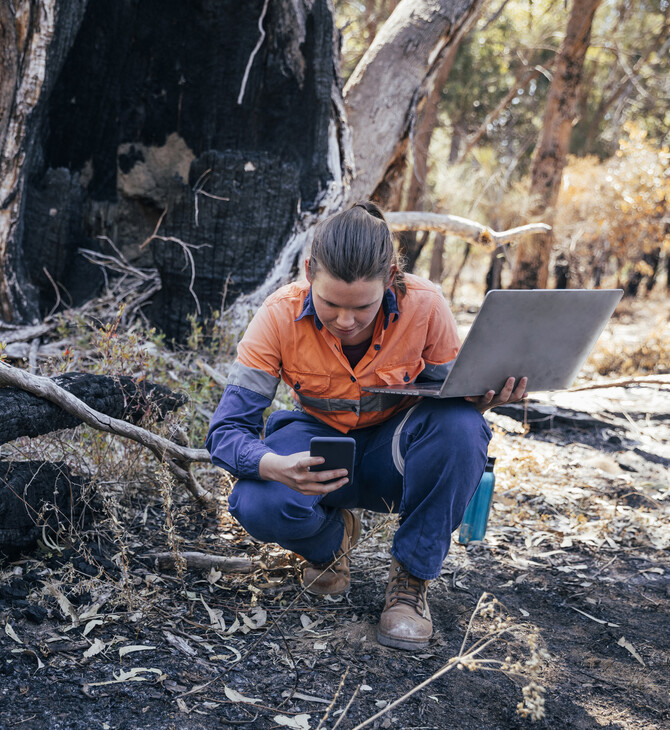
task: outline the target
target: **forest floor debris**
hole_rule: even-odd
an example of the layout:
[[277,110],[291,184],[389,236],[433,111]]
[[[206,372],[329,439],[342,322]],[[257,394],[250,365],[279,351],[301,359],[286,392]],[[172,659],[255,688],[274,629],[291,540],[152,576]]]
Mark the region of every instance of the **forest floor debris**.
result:
[[[363,512],[364,538],[352,555],[352,588],[345,596],[316,598],[301,591],[295,557],[275,546],[262,545],[244,533],[224,509],[231,482],[211,468],[199,478],[221,482],[218,514],[199,507],[176,489],[167,496],[142,474],[140,455],[116,454],[127,471],[110,479],[107,509],[112,518],[75,536],[43,541],[39,551],[0,564],[0,728],[65,728],[296,728],[303,730],[367,727],[425,730],[455,727],[479,730],[529,727],[531,714],[543,715],[532,727],[660,730],[670,722],[670,636],[667,631],[670,602],[670,516],[668,388],[652,384],[554,395],[552,402],[596,412],[609,423],[603,429],[556,429],[526,434],[523,424],[495,413],[489,417],[495,435],[490,452],[497,457],[494,502],[485,541],[464,547],[455,540],[440,577],[431,584],[429,595],[436,631],[428,648],[419,654],[383,648],[375,642],[375,627],[382,604],[395,518]],[[192,568],[178,556],[188,552],[252,560],[250,573],[233,573],[216,567]],[[473,643],[495,637],[475,664],[458,660],[469,625]],[[167,552],[167,568],[145,556]],[[108,444],[106,459],[117,453]]]

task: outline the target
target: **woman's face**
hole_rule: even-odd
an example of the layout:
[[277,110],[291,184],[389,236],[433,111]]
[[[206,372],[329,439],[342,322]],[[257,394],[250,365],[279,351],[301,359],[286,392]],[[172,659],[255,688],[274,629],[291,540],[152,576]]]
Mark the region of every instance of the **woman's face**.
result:
[[307,266],[307,279],[311,283],[313,304],[319,318],[328,331],[342,341],[342,345],[354,345],[359,344],[370,338],[374,332],[375,320],[382,303],[385,291],[390,282],[379,279],[358,279],[351,283],[336,278],[321,268],[312,277]]

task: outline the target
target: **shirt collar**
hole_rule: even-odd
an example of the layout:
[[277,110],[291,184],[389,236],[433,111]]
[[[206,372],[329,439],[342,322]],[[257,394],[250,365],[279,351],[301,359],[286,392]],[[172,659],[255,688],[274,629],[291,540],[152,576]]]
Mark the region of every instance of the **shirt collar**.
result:
[[302,313],[294,320],[295,322],[299,321],[308,315],[312,315],[314,318],[314,322],[318,330],[322,329],[323,325],[318,316],[314,307],[312,299],[311,286],[303,303]]
[[[392,314],[394,323],[399,317],[399,310],[396,296],[392,289],[388,288],[385,292],[382,302],[382,309],[384,316],[384,330],[388,327],[389,322]],[[314,316],[314,323],[318,330],[322,329],[323,325],[318,316],[314,307],[312,297],[311,286],[303,303],[303,307],[301,313],[294,321],[299,321],[308,315]]]
[[382,302],[382,308],[384,315],[384,330],[388,327],[391,315],[394,315],[393,322],[397,321],[400,313],[398,306],[397,298],[392,288],[388,288],[385,293]]

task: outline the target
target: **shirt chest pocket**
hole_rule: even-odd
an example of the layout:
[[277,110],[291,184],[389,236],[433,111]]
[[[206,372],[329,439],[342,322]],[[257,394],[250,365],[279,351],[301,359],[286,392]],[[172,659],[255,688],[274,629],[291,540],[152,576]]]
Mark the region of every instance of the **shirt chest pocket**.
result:
[[414,382],[419,375],[423,371],[425,364],[423,357],[410,362],[384,366],[376,368],[375,373],[384,385],[401,385]]
[[293,370],[284,370],[282,374],[285,382],[299,394],[318,396],[324,396],[330,389],[330,375]]

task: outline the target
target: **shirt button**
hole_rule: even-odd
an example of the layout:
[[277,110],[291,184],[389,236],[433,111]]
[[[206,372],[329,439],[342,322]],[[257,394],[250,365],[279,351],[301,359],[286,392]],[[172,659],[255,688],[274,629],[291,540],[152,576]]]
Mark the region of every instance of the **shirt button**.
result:
[[356,380],[355,376],[351,375],[350,378],[352,382],[356,382]]

